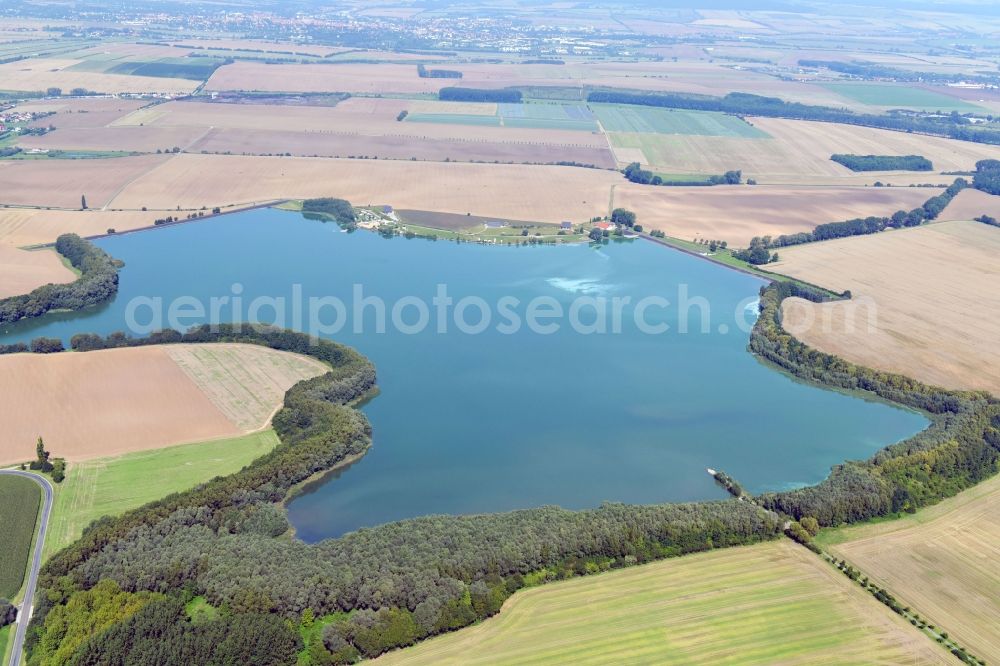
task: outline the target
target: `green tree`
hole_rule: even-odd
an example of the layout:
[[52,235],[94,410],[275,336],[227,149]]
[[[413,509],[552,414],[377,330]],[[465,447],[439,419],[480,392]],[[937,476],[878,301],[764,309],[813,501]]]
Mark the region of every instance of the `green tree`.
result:
[[612,211],[611,220],[614,224],[623,226],[632,227],[636,224],[636,214],[633,212],[623,208],[617,208]]
[[819,530],[819,525],[817,519],[811,516],[804,516],[799,522],[801,526],[813,536],[817,534]]
[[36,460],[30,464],[30,469],[46,472],[52,471],[53,466],[49,461],[50,453],[45,450],[45,446],[42,438],[38,437],[36,445]]

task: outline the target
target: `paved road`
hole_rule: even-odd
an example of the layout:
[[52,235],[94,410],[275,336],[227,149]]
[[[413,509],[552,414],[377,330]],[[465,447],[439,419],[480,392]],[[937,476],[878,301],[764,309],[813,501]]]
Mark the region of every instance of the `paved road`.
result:
[[24,600],[21,605],[16,626],[9,666],[20,666],[21,659],[28,623],[31,617],[38,575],[42,560],[42,553],[53,501],[53,488],[48,479],[38,474],[17,470],[2,469],[0,474],[15,475],[30,478],[40,485],[44,492],[44,500],[38,534],[35,545],[31,567],[24,590]]

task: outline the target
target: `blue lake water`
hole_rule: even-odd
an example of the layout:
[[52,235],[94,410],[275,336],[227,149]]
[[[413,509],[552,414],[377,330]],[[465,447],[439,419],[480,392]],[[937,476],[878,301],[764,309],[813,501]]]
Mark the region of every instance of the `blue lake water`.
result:
[[[819,482],[839,461],[866,456],[925,427],[923,415],[797,382],[758,361],[745,350],[760,280],[642,240],[604,246],[502,247],[384,238],[368,232],[340,233],[337,227],[276,210],[258,210],[195,223],[102,239],[97,244],[126,263],[114,302],[86,313],[56,315],[0,330],[0,344],[45,335],[68,339],[75,333],[124,331],[130,301],[160,297],[166,305],[184,296],[207,305],[211,297],[240,296],[245,306],[258,296],[285,298],[335,297],[345,303],[350,322],[332,338],[358,348],[376,363],[381,394],[363,408],[374,427],[374,447],[360,462],[320,482],[289,504],[289,514],[300,538],[310,542],[363,527],[423,514],[489,512],[551,504],[572,508],[594,507],[605,501],[648,503],[723,497],[704,468],[723,468],[753,492]],[[632,299],[621,307],[621,332],[600,334],[574,330],[568,317],[537,320],[559,328],[548,335],[528,329],[527,304],[545,298],[539,312],[570,308],[579,297]],[[446,333],[439,333],[432,299],[442,284],[454,300],[479,296],[491,311],[491,322],[478,334],[460,332],[449,317]],[[413,296],[429,305],[431,325],[420,333],[393,328],[391,306]],[[377,314],[370,306],[359,320],[352,318],[355,288],[388,304],[386,333],[374,331]],[[498,305],[503,297],[519,302],[507,310],[522,320],[518,331],[507,332]],[[646,298],[642,323],[671,327],[658,335],[642,331],[636,320],[636,306]],[[594,326],[596,299],[580,304],[580,324]],[[404,326],[417,324],[418,308],[411,303],[401,311]],[[693,315],[689,333],[680,333],[681,310]],[[308,313],[296,322],[289,303],[284,323],[307,326]],[[464,321],[477,325],[481,310],[469,306]],[[136,318],[147,324],[151,309],[139,306]],[[702,305],[709,316],[707,331],[700,332]],[[269,322],[274,310],[263,307],[256,316]],[[333,322],[335,309],[326,310],[322,321]],[[232,308],[222,307],[222,319],[229,320]]]

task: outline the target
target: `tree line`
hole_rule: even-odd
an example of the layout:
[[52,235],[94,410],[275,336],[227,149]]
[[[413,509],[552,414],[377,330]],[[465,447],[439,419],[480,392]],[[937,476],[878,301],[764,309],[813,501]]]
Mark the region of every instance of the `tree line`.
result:
[[834,467],[827,479],[814,486],[786,492],[764,494],[756,498],[762,506],[797,518],[814,517],[823,527],[860,521],[901,512],[911,512],[955,494],[996,473],[1000,459],[1000,402],[985,392],[954,391],[928,386],[905,376],[866,368],[810,348],[786,332],[780,324],[781,301],[793,296],[817,302],[829,301],[829,296],[819,290],[788,282],[778,282],[761,289],[761,313],[751,333],[750,351],[800,378],[841,389],[861,391],[928,414],[932,424],[925,430],[904,441],[885,447],[866,461],[848,461]]
[[437,69],[428,69],[422,64],[417,65],[418,76],[421,78],[439,78],[460,79],[463,77],[463,73],[457,70]]
[[933,163],[925,157],[917,155],[897,156],[867,155],[835,154],[829,159],[842,165],[855,172],[902,170],[906,171],[933,171]]
[[997,75],[980,75],[964,72],[956,74],[937,72],[907,70],[867,61],[856,61],[848,62],[804,59],[800,59],[798,63],[800,67],[815,68],[823,68],[858,78],[870,80],[889,79],[896,81],[926,83],[931,82],[944,83],[975,82],[996,84],[1000,79]]
[[511,89],[485,89],[450,87],[446,87],[439,90],[439,99],[443,101],[481,102],[500,103],[520,103],[524,100],[521,90]]
[[77,280],[68,284],[49,284],[39,287],[28,294],[10,297],[0,300],[0,325],[42,315],[54,309],[77,310],[101,303],[111,298],[118,291],[118,272],[123,264],[116,260],[99,248],[76,234],[62,234],[56,241],[55,248],[58,253],[67,259],[81,274]]
[[738,170],[732,170],[720,175],[712,175],[704,180],[666,180],[653,172],[642,168],[640,163],[634,161],[624,168],[623,173],[630,182],[658,186],[707,186],[727,184],[731,185],[742,183],[742,172]]
[[586,100],[593,103],[625,104],[719,112],[743,116],[759,116],[821,121],[935,135],[986,144],[1000,144],[1000,128],[972,124],[970,120],[955,112],[945,117],[914,112],[894,111],[884,114],[860,114],[846,109],[812,105],[746,93],[730,93],[723,97],[719,97],[682,93],[647,93],[604,90],[590,92]]
[[968,186],[968,181],[958,177],[942,194],[931,197],[921,206],[909,211],[900,210],[888,217],[871,216],[866,218],[857,218],[845,221],[820,224],[811,231],[792,234],[784,234],[776,237],[766,236],[753,238],[748,249],[734,251],[733,256],[753,264],[762,264],[776,260],[770,250],[778,248],[813,242],[860,235],[879,233],[890,228],[894,229],[917,226],[937,218],[957,194]]

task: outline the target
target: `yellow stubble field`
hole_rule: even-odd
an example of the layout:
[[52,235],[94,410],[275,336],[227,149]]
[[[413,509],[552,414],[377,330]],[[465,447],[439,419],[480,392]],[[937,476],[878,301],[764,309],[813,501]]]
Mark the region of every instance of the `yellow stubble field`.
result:
[[281,403],[285,390],[298,380],[323,373],[325,367],[314,360],[253,345],[193,345],[126,348],[79,353],[7,355],[0,357],[0,394],[7,396],[0,406],[0,422],[4,422],[5,443],[0,452],[0,465],[33,459],[37,437],[43,437],[52,455],[74,461],[164,447],[176,444],[235,436],[264,426]]
[[0,205],[40,206],[75,209],[81,207],[81,196],[86,196],[89,208],[100,208],[110,201],[123,187],[140,175],[171,158],[156,154],[103,159],[74,160],[66,159],[10,160],[0,162]]
[[29,209],[23,208],[0,208],[0,246],[24,247],[52,243],[62,233],[76,233],[84,237],[105,234],[111,228],[119,232],[152,226],[156,217],[163,214],[138,211],[109,211],[89,210],[85,211]]
[[477,625],[381,656],[374,664],[540,664],[606,664],[610,662],[625,664],[947,664],[952,657],[817,556],[786,540],[702,553],[530,588],[515,593],[504,605],[499,615]]
[[75,274],[63,264],[59,256],[52,250],[25,251],[0,242],[0,299],[27,293],[40,286],[50,283],[67,283],[76,280]]
[[1000,396],[1000,311],[1000,229],[976,222],[950,221],[914,228],[781,249],[781,261],[768,269],[838,291],[851,290],[854,300],[817,304],[793,298],[785,302],[783,314],[785,328],[808,345],[865,366],[901,373],[927,383],[946,387],[985,390]]
[[66,91],[79,87],[92,91],[103,93],[132,93],[151,92],[184,94],[192,92],[198,85],[197,81],[182,79],[111,74],[69,70],[68,68],[81,61],[75,60],[53,59],[30,59],[0,65],[0,80],[6,90],[34,91],[45,90],[50,87],[58,87]]
[[829,550],[838,557],[845,559],[879,584],[887,587],[905,604],[911,606],[976,655],[987,660],[1000,653],[1000,625],[995,621],[1000,614],[1000,578],[997,574],[997,564],[1000,560],[1000,476],[996,476],[954,497],[899,520],[839,529],[821,535]]
[[813,229],[817,224],[873,215],[890,215],[898,209],[911,209],[937,193],[936,189],[914,188],[889,188],[777,186],[656,187],[624,183],[615,188],[614,204],[637,212],[643,227],[663,230],[667,235],[686,240],[698,238],[725,240],[732,246],[746,246],[753,236],[789,234]]
[[390,204],[399,208],[491,216],[545,222],[582,221],[608,213],[611,186],[622,181],[620,173],[571,167],[394,161],[235,156],[182,154],[135,180],[114,199],[112,207],[131,209],[147,206],[152,209],[194,208],[261,203],[278,199],[329,196],[345,198],[356,205]]

